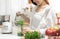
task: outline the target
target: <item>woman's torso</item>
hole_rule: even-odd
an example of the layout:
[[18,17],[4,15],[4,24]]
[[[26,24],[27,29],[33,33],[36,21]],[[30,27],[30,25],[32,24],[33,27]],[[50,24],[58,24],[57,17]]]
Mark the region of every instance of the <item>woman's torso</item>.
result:
[[[31,17],[30,22],[30,24],[31,28],[35,29],[39,26],[42,26],[39,28],[43,28],[47,26],[44,26],[44,23],[46,23],[46,20],[44,16],[46,11],[47,10],[51,8],[47,5],[48,6],[44,6],[46,7],[42,9],[38,12],[35,11],[35,10],[32,12],[31,13],[30,19]],[[34,7],[34,9],[35,9],[35,8]]]

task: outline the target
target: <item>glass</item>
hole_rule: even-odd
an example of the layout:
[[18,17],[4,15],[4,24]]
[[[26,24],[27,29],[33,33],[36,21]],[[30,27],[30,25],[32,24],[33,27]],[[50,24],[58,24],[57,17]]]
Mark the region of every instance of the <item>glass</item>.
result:
[[10,19],[10,15],[5,15],[5,21],[8,21],[9,23]]

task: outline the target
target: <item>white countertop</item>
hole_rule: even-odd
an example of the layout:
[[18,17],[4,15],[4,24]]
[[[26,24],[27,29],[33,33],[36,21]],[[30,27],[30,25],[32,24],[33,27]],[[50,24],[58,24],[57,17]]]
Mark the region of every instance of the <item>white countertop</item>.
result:
[[[22,38],[14,35],[8,34],[0,34],[0,39],[24,39]],[[47,37],[43,38],[41,39],[47,39]]]
[[[1,27],[0,30],[0,39],[21,39],[21,37],[17,36],[17,34],[20,29],[18,31],[18,27],[17,26],[13,26],[12,33],[13,34],[1,34]],[[42,39],[47,39],[47,37],[46,37]]]
[[20,37],[14,35],[6,34],[0,34],[0,39],[20,39]]

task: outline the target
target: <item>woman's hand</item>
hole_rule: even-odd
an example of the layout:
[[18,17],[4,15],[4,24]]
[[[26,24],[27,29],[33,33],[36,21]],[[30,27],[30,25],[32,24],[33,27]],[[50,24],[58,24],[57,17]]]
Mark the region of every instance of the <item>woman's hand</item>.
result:
[[16,15],[18,16],[22,16],[24,14],[21,12],[17,12]]
[[24,13],[18,12],[16,14],[17,16],[21,16],[24,20],[25,21],[25,25],[29,25],[30,23],[30,18],[25,15]]

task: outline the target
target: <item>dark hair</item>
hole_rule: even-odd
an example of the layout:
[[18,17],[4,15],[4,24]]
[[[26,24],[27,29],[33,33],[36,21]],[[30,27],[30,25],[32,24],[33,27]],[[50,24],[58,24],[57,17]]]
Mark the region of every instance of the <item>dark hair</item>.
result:
[[[30,1],[35,5],[38,5],[34,2],[33,1],[33,0]],[[43,0],[48,4],[50,3],[46,0]]]
[[48,4],[49,4],[48,0],[43,0]]
[[31,0],[34,5],[38,5],[34,2],[32,1],[34,0]]

